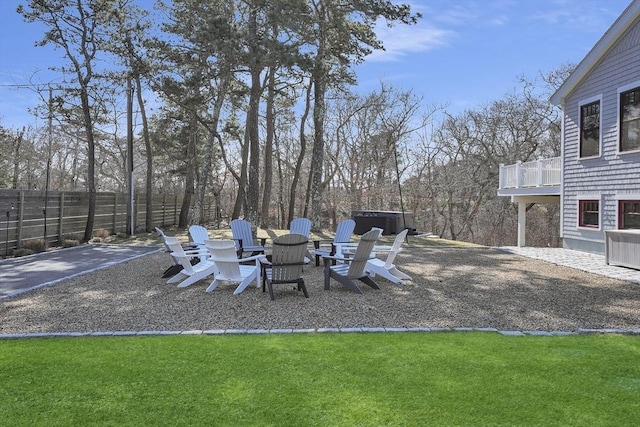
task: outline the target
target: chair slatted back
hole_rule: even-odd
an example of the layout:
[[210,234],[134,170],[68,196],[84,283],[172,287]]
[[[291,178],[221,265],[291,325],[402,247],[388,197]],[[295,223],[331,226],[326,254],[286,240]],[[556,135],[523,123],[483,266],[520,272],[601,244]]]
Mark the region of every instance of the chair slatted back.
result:
[[208,232],[206,228],[200,225],[191,225],[189,228],[189,233],[191,237],[192,242],[203,249],[205,245],[205,241],[209,239]]
[[305,236],[308,240],[310,233],[312,224],[310,219],[306,218],[296,218],[291,221],[289,228],[290,233],[295,234],[299,234]]
[[271,265],[271,277],[274,282],[283,281],[296,280],[300,278],[302,273],[308,240],[305,235],[292,233],[277,237],[273,242]]
[[405,229],[397,235],[391,248],[390,252],[389,252],[385,262],[385,268],[389,268],[393,267],[396,256],[401,250],[401,246],[406,237],[408,233],[408,229]]
[[175,259],[176,263],[181,264],[185,272],[192,275],[194,271],[190,260],[184,251],[178,239],[179,238],[166,236],[164,241],[171,252],[171,256]]
[[339,222],[337,227],[336,232],[334,239],[334,243],[344,243],[350,241],[354,231],[355,227],[355,221],[352,219],[346,219],[340,222]]
[[211,259],[215,264],[219,272],[221,277],[224,277],[224,280],[236,280],[241,281],[243,278],[240,270],[240,266],[234,241],[229,239],[221,239],[217,240],[208,240],[206,246],[212,256]]
[[254,245],[254,239],[251,227],[251,223],[245,220],[241,219],[235,219],[230,222],[230,227],[232,231],[233,238],[235,241],[236,249],[240,249],[240,240],[242,240],[243,247],[248,247]]
[[379,228],[373,228],[364,234],[363,234],[357,246],[353,257],[348,269],[347,276],[351,278],[358,278],[364,276],[364,271],[367,261],[370,257],[375,244],[380,237],[383,230]]

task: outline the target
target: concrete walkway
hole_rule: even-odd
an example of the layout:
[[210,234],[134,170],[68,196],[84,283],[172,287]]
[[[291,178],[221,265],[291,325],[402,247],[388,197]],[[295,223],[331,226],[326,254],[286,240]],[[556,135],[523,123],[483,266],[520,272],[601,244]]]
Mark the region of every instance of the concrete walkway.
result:
[[574,268],[583,271],[607,277],[640,284],[640,270],[623,267],[608,265],[606,264],[604,255],[595,254],[560,248],[513,247],[498,247],[495,249],[545,261],[558,265]]
[[96,244],[86,244],[70,248],[50,251],[30,256],[0,260],[0,299],[19,294],[23,292],[45,286],[52,285],[63,280],[102,269],[146,255],[164,250],[164,248],[143,246]]

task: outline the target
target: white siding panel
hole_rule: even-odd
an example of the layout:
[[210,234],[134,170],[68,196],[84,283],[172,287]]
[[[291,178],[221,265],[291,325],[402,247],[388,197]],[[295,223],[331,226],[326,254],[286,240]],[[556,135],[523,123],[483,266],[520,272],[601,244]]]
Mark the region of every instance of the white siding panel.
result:
[[[640,80],[640,19],[638,19],[629,30],[611,49],[565,100],[564,111],[564,129],[563,208],[563,232],[565,238],[589,241],[600,240],[604,251],[604,231],[596,232],[577,228],[577,201],[580,194],[601,194],[601,229],[612,229],[616,227],[616,193],[640,192],[640,153],[619,155],[617,151],[618,137],[618,94],[617,89],[631,82]],[[579,104],[582,100],[602,95],[601,114],[602,145],[600,158],[581,160],[578,157],[579,149]]]

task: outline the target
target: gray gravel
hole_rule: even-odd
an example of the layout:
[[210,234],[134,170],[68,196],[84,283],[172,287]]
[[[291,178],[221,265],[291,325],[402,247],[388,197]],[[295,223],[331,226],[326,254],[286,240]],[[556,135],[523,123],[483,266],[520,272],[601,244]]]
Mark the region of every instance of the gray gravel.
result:
[[311,298],[307,299],[291,285],[276,286],[276,301],[270,301],[268,294],[253,286],[234,297],[235,284],[221,285],[213,293],[204,293],[210,281],[204,280],[184,289],[178,289],[161,278],[161,273],[171,262],[166,253],[151,255],[0,301],[0,333],[209,330],[214,329],[340,328],[359,327],[468,327],[531,331],[573,331],[579,329],[640,329],[640,286],[487,248],[406,247],[396,260],[399,268],[414,277],[406,285],[396,285],[377,277],[381,290],[375,290],[363,285],[364,295],[357,295],[332,280],[330,291],[323,291],[322,268],[309,265],[304,275]]

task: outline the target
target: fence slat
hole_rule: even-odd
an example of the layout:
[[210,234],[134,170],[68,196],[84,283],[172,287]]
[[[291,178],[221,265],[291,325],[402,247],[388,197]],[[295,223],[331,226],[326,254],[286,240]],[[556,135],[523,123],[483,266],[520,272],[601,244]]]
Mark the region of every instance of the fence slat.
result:
[[[24,239],[43,238],[44,224],[43,197],[47,197],[45,192],[33,190],[20,190],[0,189],[0,211],[6,210],[6,220],[1,222],[4,244],[0,245],[0,255],[8,256],[14,249],[21,247]],[[46,237],[48,241],[61,241],[64,236],[83,236],[86,223],[89,197],[87,192],[50,191],[47,195],[53,200],[58,199],[57,206],[48,206],[47,226],[57,230],[57,236]],[[113,233],[126,232],[126,194],[110,192],[108,193],[96,193],[96,208],[94,230],[107,229]],[[177,224],[178,212],[183,200],[177,195],[162,194],[162,197],[152,197],[152,226],[171,226]],[[136,205],[136,231],[144,229],[146,221],[146,208],[139,209]],[[136,202],[144,205],[145,197],[144,193],[138,193]],[[173,200],[173,207],[166,205],[169,200]],[[168,214],[173,210],[173,215]]]

